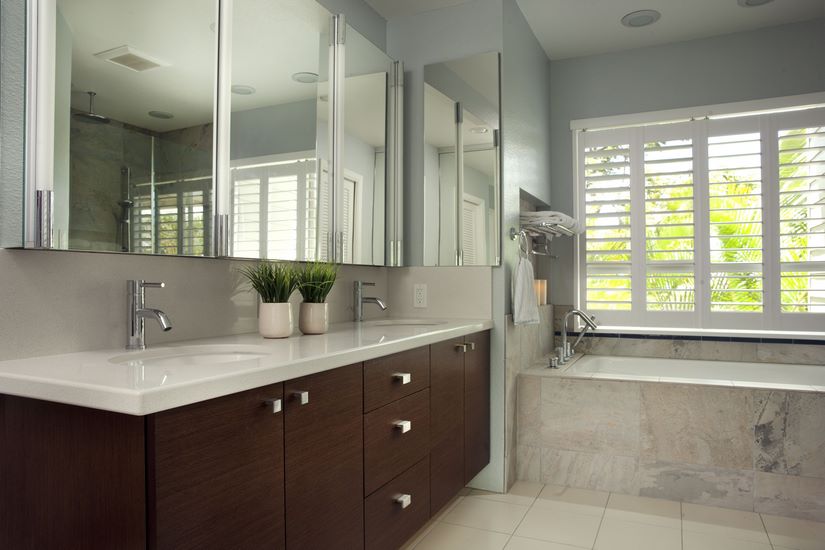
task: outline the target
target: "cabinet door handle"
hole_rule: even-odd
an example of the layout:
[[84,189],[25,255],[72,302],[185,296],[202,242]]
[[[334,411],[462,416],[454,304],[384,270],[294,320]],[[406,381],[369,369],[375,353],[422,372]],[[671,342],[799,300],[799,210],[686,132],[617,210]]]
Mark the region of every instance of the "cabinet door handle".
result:
[[282,412],[282,399],[278,398],[276,399],[268,399],[264,401],[264,405],[270,408],[272,413],[275,414]]
[[468,346],[470,351],[474,351],[476,347],[475,342],[468,342],[467,345]]
[[460,350],[461,352],[466,353],[468,349],[468,344],[466,343],[462,343],[460,344],[455,344],[455,348]]
[[393,497],[394,502],[400,505],[401,509],[406,508],[412,504],[412,496],[409,494],[400,494]]
[[300,405],[305,405],[309,403],[309,391],[292,391],[292,398],[298,400]]
[[393,373],[393,379],[399,382],[403,385],[409,384],[411,381],[411,373],[399,373]]
[[411,421],[407,420],[401,420],[394,422],[394,428],[400,431],[402,434],[411,431],[412,427]]

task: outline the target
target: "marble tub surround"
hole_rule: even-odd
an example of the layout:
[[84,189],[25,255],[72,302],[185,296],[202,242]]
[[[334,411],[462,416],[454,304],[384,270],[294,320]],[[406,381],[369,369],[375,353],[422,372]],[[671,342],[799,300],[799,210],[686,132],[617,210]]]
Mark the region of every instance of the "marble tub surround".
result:
[[821,365],[825,362],[825,342],[804,340],[756,339],[709,337],[683,337],[627,335],[604,337],[597,334],[585,336],[577,349],[585,354],[683,359],[758,362],[796,364]]
[[547,358],[554,348],[553,323],[553,305],[540,305],[539,310],[540,323],[532,325],[514,325],[511,314],[506,316],[505,350],[505,464],[506,486],[510,488],[517,478],[515,455],[516,449],[516,426],[518,391],[518,374],[532,368],[539,364],[547,365]]
[[542,368],[520,373],[517,398],[516,475],[519,479],[596,490],[682,501],[819,521],[825,521],[825,429],[825,393],[769,390],[671,383],[567,378],[559,374],[545,375]]

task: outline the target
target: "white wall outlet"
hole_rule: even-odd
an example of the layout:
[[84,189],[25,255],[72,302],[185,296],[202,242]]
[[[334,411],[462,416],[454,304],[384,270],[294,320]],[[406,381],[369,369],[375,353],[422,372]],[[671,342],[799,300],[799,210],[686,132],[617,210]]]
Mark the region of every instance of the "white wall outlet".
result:
[[413,303],[413,308],[427,308],[427,284],[414,284]]

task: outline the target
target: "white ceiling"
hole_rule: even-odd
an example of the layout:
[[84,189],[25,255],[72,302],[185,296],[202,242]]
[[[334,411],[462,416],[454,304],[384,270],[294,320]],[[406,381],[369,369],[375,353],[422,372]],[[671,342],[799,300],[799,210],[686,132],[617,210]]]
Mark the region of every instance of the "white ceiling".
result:
[[369,5],[385,19],[396,17],[411,15],[466,3],[471,0],[365,0]]
[[[759,7],[743,8],[734,0],[516,0],[548,56],[554,60],[611,52],[720,35],[772,26],[825,16],[825,0],[777,0]],[[622,26],[619,19],[626,14],[641,9],[655,9],[662,13],[661,19],[652,26],[633,29]]]

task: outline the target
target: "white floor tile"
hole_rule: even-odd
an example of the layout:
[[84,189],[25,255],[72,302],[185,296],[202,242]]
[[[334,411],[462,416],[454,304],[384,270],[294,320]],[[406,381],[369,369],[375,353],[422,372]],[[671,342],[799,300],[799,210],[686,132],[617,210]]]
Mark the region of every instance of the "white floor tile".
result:
[[557,509],[562,508],[575,513],[592,515],[602,517],[610,493],[584,489],[564,487],[555,485],[546,485],[534,503],[534,507],[541,508],[552,508]]
[[770,544],[762,522],[758,514],[744,511],[706,506],[687,503],[683,503],[682,508],[683,516],[683,530],[692,532],[718,535],[734,539],[750,541],[766,544]]
[[641,549],[670,550],[682,550],[681,529],[677,528],[633,522],[615,519],[605,518],[601,524],[595,544],[595,550],[637,550]]
[[683,531],[683,550],[772,550],[771,544],[766,543],[739,539],[730,537],[716,533],[706,533]]
[[523,519],[515,534],[521,537],[532,538],[576,546],[584,548],[592,548],[602,517],[593,515],[577,513],[561,508],[544,508],[534,505]]
[[796,550],[825,550],[825,523],[821,523],[791,518],[761,514],[771,542],[777,548]]
[[543,488],[544,484],[526,481],[517,481],[513,486],[508,493],[504,494],[478,490],[472,490],[468,496],[527,506],[532,505],[535,499]]
[[666,527],[681,529],[681,503],[674,501],[611,493],[607,505],[604,518],[635,522]]
[[438,512],[433,516],[432,520],[436,521],[440,521],[456,506],[466,497],[460,496],[456,496],[449,502]]
[[443,523],[437,523],[415,547],[416,550],[502,550],[509,539],[509,535],[461,526]]
[[505,546],[505,550],[580,550],[582,548],[568,545],[515,536],[511,538],[509,543]]
[[404,544],[399,550],[411,550],[436,526],[437,522],[435,519],[431,519]]
[[513,533],[529,509],[530,507],[470,497],[465,497],[442,518],[442,522],[510,534]]

